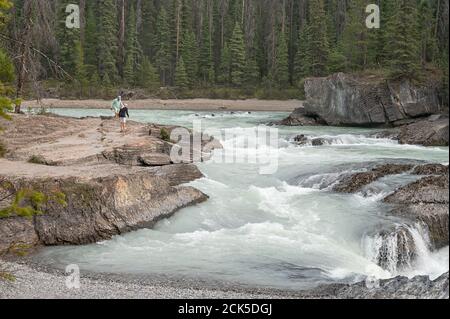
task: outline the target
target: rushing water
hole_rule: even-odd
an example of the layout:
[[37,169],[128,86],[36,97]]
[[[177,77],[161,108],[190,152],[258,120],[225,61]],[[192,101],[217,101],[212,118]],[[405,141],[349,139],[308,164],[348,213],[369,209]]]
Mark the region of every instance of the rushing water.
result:
[[[449,270],[449,247],[437,252],[429,252],[426,233],[421,226],[408,225],[412,239],[416,242],[419,257],[402,268],[396,266],[397,261],[394,256],[391,263],[383,269],[375,264],[382,245],[392,255],[395,249],[395,236],[381,238],[381,230],[403,227],[404,222],[387,214],[389,208],[379,200],[392,190],[417,178],[406,174],[385,178],[367,187],[360,194],[348,195],[332,193],[331,186],[346,172],[360,170],[374,162],[399,161],[420,161],[448,163],[448,148],[427,148],[416,146],[401,145],[389,140],[368,138],[370,130],[349,128],[317,127],[280,128],[278,145],[275,151],[280,169],[273,175],[260,175],[258,164],[245,163],[233,164],[218,163],[214,159],[222,156],[224,152],[234,150],[237,158],[244,150],[243,140],[253,138],[244,132],[233,138],[220,137],[225,150],[216,150],[212,160],[198,165],[206,177],[190,184],[210,195],[210,200],[204,204],[184,209],[171,218],[162,221],[152,230],[144,229],[97,244],[80,247],[58,247],[45,249],[37,258],[58,267],[76,263],[84,270],[98,272],[178,276],[240,283],[255,286],[302,289],[328,282],[353,282],[367,277],[388,278],[401,274],[411,276],[421,274],[436,277]],[[183,111],[132,111],[132,117],[138,121],[180,125],[190,127],[194,119],[202,119],[203,127],[220,129],[229,128],[249,128],[285,117],[285,113],[212,113]],[[292,138],[298,134],[328,138],[330,144],[318,147],[293,145]],[[110,115],[106,110],[54,110],[60,114],[74,116],[88,116]],[[252,152],[258,157],[265,157],[265,153],[255,148]]]

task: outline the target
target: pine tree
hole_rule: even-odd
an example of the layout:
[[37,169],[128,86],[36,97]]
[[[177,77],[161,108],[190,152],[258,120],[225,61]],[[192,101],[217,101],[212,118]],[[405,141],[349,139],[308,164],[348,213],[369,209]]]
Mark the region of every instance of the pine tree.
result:
[[157,38],[157,46],[158,50],[156,56],[156,62],[158,66],[162,79],[162,84],[165,85],[169,84],[169,75],[171,64],[171,57],[170,28],[169,28],[167,12],[164,7],[162,7],[159,14],[157,24],[158,35]]
[[136,73],[140,68],[142,57],[142,52],[138,38],[136,20],[136,15],[133,3],[131,4],[127,22],[126,31],[126,61],[124,69],[124,80],[126,84],[132,85],[136,84]]
[[189,84],[188,77],[183,59],[183,57],[180,57],[176,67],[175,78],[175,82],[176,86],[182,89],[188,88]]
[[327,36],[326,17],[324,6],[324,0],[310,0],[310,32],[311,36],[308,43],[309,47],[308,51],[309,53],[309,59],[311,63],[311,75],[316,76],[324,76],[328,74],[327,65],[328,63],[329,47]]
[[277,83],[282,87],[289,85],[289,63],[288,48],[286,38],[284,33],[280,31],[280,35],[278,37],[278,42],[276,52],[276,59],[274,69],[274,78]]
[[198,73],[198,53],[197,49],[198,47],[196,41],[195,36],[193,32],[186,32],[183,37],[182,44],[181,53],[188,78],[188,83],[190,87],[196,82],[196,78]]
[[98,21],[97,54],[98,58],[99,74],[103,82],[107,85],[117,83],[119,78],[118,75],[117,63],[118,49],[118,38],[117,34],[118,30],[117,19],[117,9],[115,0],[97,0],[98,8],[97,12],[98,16]]
[[389,52],[389,57],[391,76],[395,78],[402,77],[417,78],[420,64],[420,58],[419,41],[417,31],[417,20],[418,16],[415,0],[400,0],[398,11],[393,15],[388,23],[388,41],[386,42],[387,52]]
[[244,82],[245,54],[245,48],[242,30],[239,24],[240,23],[236,23],[234,30],[233,35],[230,41],[230,55],[231,65],[230,63],[231,71],[231,83],[234,85],[240,85]]

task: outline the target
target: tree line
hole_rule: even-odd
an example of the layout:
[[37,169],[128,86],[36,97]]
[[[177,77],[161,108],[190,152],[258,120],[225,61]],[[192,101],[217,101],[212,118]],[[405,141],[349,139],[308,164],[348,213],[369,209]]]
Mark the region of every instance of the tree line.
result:
[[[448,87],[448,0],[138,0],[54,0],[15,0],[7,27],[9,36],[18,41],[6,44],[11,52],[20,52],[22,58],[16,64],[19,82],[54,79],[86,88],[101,87],[124,87],[156,90],[162,87],[174,87],[185,89],[220,87],[249,88],[264,87],[277,88],[300,87],[304,78],[312,76],[325,76],[335,72],[357,72],[369,70],[380,70],[390,77],[407,77],[419,79],[425,70],[441,70]],[[381,25],[379,29],[367,29],[366,24],[366,5],[377,3],[381,11]],[[81,27],[77,29],[66,28],[67,4],[79,4],[81,12]],[[30,45],[44,54],[29,50]],[[31,63],[33,70],[22,71]]]

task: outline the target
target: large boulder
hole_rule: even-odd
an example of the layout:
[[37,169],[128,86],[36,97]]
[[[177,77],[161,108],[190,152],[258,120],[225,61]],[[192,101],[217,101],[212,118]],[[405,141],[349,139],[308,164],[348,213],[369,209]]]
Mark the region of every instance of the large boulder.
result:
[[441,111],[438,95],[438,85],[432,83],[418,87],[408,80],[404,80],[395,82],[376,77],[361,77],[340,73],[324,78],[309,78],[305,80],[306,101],[304,105],[306,113],[322,120],[329,125],[338,126],[346,125],[355,126],[377,126],[389,124],[394,124],[399,121],[435,114]]

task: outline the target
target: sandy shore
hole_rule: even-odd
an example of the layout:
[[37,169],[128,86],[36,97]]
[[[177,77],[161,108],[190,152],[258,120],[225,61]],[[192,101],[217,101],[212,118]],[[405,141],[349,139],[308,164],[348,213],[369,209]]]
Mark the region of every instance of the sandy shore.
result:
[[[181,110],[204,111],[216,111],[220,110],[239,111],[268,111],[290,112],[302,106],[303,102],[298,100],[276,101],[278,100],[257,100],[253,99],[247,100],[222,100],[202,99],[180,100],[169,100],[147,99],[145,100],[134,100],[126,102],[130,108],[135,109],[164,110]],[[75,108],[98,109],[109,109],[111,106],[111,101],[101,100],[70,100],[48,99],[44,99],[40,101],[45,107],[56,108]],[[29,107],[40,107],[39,103],[35,100],[31,101],[23,101],[24,110]]]

